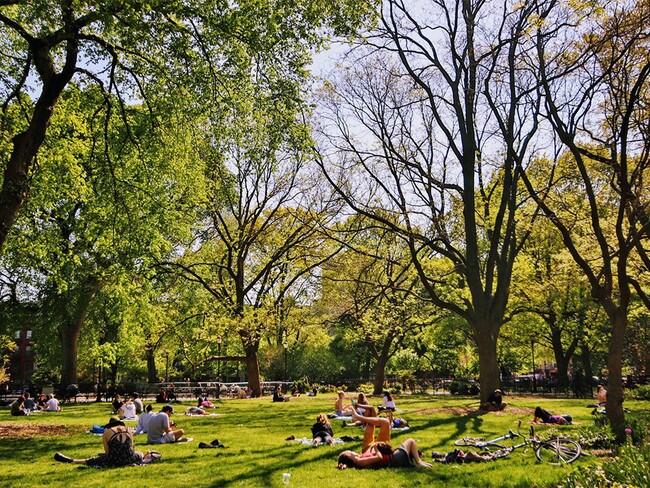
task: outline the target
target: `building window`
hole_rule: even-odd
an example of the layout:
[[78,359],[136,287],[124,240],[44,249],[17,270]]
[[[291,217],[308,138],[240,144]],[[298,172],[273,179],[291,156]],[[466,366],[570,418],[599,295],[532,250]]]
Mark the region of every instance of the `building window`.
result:
[[21,337],[21,332],[19,329],[15,334],[15,337],[18,341]]
[[27,330],[26,333],[26,339],[30,340],[32,337],[32,332],[31,330]]

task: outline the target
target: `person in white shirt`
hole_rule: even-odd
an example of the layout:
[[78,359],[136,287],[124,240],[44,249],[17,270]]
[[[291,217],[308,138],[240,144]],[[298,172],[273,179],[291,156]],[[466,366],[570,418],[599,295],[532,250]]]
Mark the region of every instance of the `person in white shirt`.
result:
[[391,394],[388,390],[384,390],[382,398],[382,406],[378,407],[378,412],[386,412],[388,418],[392,425],[393,419],[393,414],[396,410],[396,406]]
[[144,406],[142,401],[139,397],[138,393],[134,393],[132,396],[132,400],[135,405],[136,410],[136,414],[140,414],[144,412]]
[[148,432],[148,427],[150,419],[153,415],[152,410],[152,406],[147,404],[146,410],[140,415],[138,423],[135,430],[135,434],[142,434]]
[[123,404],[118,413],[120,419],[137,419],[136,410],[136,405],[130,400]]
[[52,395],[54,394],[48,394],[47,397],[48,399],[44,411],[51,412],[57,412],[61,410],[60,406],[59,405],[59,401]]

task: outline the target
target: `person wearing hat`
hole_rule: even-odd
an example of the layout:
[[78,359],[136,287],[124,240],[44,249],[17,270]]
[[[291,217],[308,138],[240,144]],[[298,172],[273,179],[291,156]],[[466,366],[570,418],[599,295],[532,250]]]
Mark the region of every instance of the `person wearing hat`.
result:
[[149,421],[147,435],[148,443],[157,444],[172,443],[180,441],[187,441],[192,440],[189,438],[183,439],[184,429],[172,430],[170,423],[170,416],[175,412],[172,406],[168,404],[163,407],[160,412],[157,413],[152,416]]
[[499,411],[504,410],[507,404],[503,402],[503,393],[500,389],[496,389],[491,393],[489,394],[486,402],[482,406],[481,404],[481,409],[487,411]]

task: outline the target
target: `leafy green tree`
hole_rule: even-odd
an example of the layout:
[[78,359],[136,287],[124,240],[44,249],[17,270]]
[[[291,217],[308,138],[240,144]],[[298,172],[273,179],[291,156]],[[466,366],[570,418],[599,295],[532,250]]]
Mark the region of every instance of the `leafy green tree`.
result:
[[[507,309],[514,260],[527,234],[528,218],[517,213],[523,199],[517,164],[530,160],[540,102],[529,62],[536,49],[527,31],[533,23],[534,3],[504,4],[496,2],[435,1],[422,8],[397,0],[384,1],[380,26],[365,36],[365,48],[356,49],[358,56],[341,70],[340,77],[325,84],[319,123],[324,137],[319,147],[323,171],[349,207],[404,238],[428,300],[438,307],[462,317],[471,327],[479,358],[482,401],[500,384],[497,343]],[[447,261],[448,274],[432,274],[426,263],[434,259]],[[465,291],[461,301],[449,300],[448,289],[460,287]]]
[[561,237],[554,227],[543,221],[537,223],[518,258],[514,271],[513,296],[510,307],[514,313],[530,313],[541,319],[537,324],[527,324],[532,329],[522,333],[534,340],[549,346],[553,353],[557,369],[557,377],[559,385],[565,387],[569,384],[568,370],[570,362],[585,334],[595,322],[594,318],[598,311],[589,295],[589,288],[583,275],[573,262],[561,241]]
[[[170,134],[163,132],[169,125],[161,123],[158,129],[151,125],[146,111],[135,105],[115,119],[109,110],[96,110],[106,98],[99,90],[81,91],[72,86],[62,96],[39,160],[42,171],[35,173],[32,183],[34,190],[18,227],[7,242],[4,259],[31,270],[31,285],[38,295],[26,298],[38,299],[43,311],[41,315],[46,328],[57,331],[62,349],[62,380],[63,384],[76,383],[79,337],[94,297],[102,288],[144,268],[147,264],[171,251],[170,237],[185,234],[193,214],[188,209],[194,198],[187,188],[194,170],[201,168],[193,162],[191,135],[179,129]],[[202,191],[193,184],[193,190],[198,197]],[[117,318],[108,321],[119,323]]]
[[331,216],[327,202],[321,204],[321,195],[311,189],[306,127],[295,119],[295,101],[276,97],[275,93],[253,78],[246,87],[255,95],[239,101],[232,111],[231,124],[219,134],[206,133],[201,155],[207,163],[206,178],[209,194],[203,208],[204,219],[197,224],[196,234],[198,238],[186,245],[184,254],[179,259],[160,263],[161,268],[175,272],[186,279],[203,287],[215,300],[215,308],[226,312],[223,319],[227,329],[241,340],[244,356],[226,359],[245,361],[249,384],[256,396],[261,393],[258,355],[260,344],[264,337],[283,327],[287,302],[309,303],[313,298],[313,286],[319,266],[339,249],[328,245],[318,230],[319,219]]
[[[1,81],[2,106],[18,105],[24,116],[18,123],[2,122],[2,139],[7,149],[3,159],[4,174],[0,191],[0,249],[30,191],[31,172],[38,170],[35,161],[63,92],[72,81],[93,84],[114,95],[119,110],[134,100],[144,103],[164,98],[168,105],[183,106],[190,115],[204,109],[206,98],[212,103],[212,115],[217,118],[222,104],[228,104],[241,77],[247,78],[251,71],[251,58],[258,58],[257,75],[277,78],[277,95],[291,94],[308,61],[308,49],[325,41],[324,31],[346,36],[373,12],[371,2],[323,2],[310,0],[261,2],[246,0],[230,3],[211,0],[181,1],[153,0],[112,0],[99,2],[92,0],[4,0],[0,3]],[[151,102],[148,108],[155,114],[156,104]]]
[[[540,8],[538,15],[541,21],[536,30],[538,52],[539,78],[545,99],[546,117],[561,148],[553,162],[561,169],[557,175],[552,167],[546,184],[538,185],[524,174],[524,181],[532,196],[561,234],[564,245],[588,280],[592,296],[601,305],[609,320],[611,331],[607,364],[608,394],[607,415],[619,441],[623,441],[625,421],[623,406],[622,364],[629,309],[633,290],[644,304],[649,305],[646,275],[650,269],[647,246],[649,224],[647,215],[648,195],[645,183],[650,161],[647,125],[647,89],[650,76],[646,27],[650,17],[646,2],[619,3],[613,9],[602,9],[598,6],[553,10]],[[587,225],[574,226],[574,217],[561,212],[569,202],[581,201],[584,215],[588,215]],[[568,17],[571,28],[558,30],[551,26],[562,25]],[[565,159],[575,166],[572,172],[563,171]],[[569,185],[573,193],[562,192]]]
[[323,295],[319,304],[331,321],[349,329],[347,336],[367,348],[374,363],[374,394],[380,394],[383,389],[388,361],[399,351],[407,345],[415,333],[431,320],[425,304],[417,295],[419,283],[411,267],[410,256],[402,241],[391,233],[376,229],[361,219],[352,219],[339,229],[342,233],[351,235],[345,241],[350,251],[340,253],[324,266],[323,277]]

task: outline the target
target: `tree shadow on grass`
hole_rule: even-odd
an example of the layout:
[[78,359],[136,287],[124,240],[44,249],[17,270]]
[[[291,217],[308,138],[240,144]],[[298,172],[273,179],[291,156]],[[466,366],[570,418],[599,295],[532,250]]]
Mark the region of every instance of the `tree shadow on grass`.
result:
[[457,439],[461,438],[469,433],[481,433],[484,422],[483,416],[489,412],[478,409],[474,410],[468,410],[466,414],[444,417],[432,418],[411,428],[408,432],[416,433],[419,431],[425,431],[431,429],[439,430],[444,429],[448,430],[453,425],[453,431],[449,431],[449,435],[445,437],[438,445],[443,445],[451,443]]
[[[301,468],[321,461],[330,463],[332,467],[332,474],[336,473],[336,464],[339,454],[344,450],[357,450],[361,443],[349,443],[332,447],[326,446],[315,448],[292,442],[273,448],[273,453],[269,456],[269,449],[265,448],[249,450],[244,454],[240,451],[218,453],[220,462],[227,465],[230,461],[241,464],[241,455],[246,456],[248,468],[244,474],[238,473],[228,474],[228,470],[222,474],[219,480],[212,480],[210,487],[220,487],[239,484],[243,484],[247,486],[260,486],[272,486],[282,484],[282,474],[286,472],[291,473]],[[298,480],[292,480],[292,484],[298,483]]]

